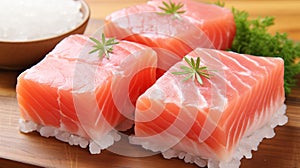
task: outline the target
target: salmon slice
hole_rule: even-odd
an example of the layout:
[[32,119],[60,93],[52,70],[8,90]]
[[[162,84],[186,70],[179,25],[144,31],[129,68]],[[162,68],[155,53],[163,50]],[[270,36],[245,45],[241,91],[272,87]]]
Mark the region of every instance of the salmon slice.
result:
[[[285,98],[283,77],[284,71],[284,64],[282,58],[277,58],[259,57],[209,49],[202,49],[198,48],[187,55],[188,58],[192,58],[201,57],[201,66],[207,66],[213,76],[209,79],[203,78],[203,85],[191,80],[183,81],[184,75],[175,75],[171,73],[181,71],[180,66],[188,66],[184,60],[174,65],[143,94],[138,99],[135,114],[135,136],[131,139],[132,143],[141,145],[145,148],[150,150],[163,152],[165,157],[177,156],[187,162],[195,162],[200,166],[205,166],[207,159],[214,160],[220,162],[228,162],[232,160],[233,156],[236,152],[237,147],[243,138],[248,137],[259,131],[271,121],[277,111],[282,110]],[[287,121],[283,116],[283,122],[281,125]],[[206,159],[206,161],[201,161],[201,159]]]
[[[157,14],[164,12],[158,7],[164,7],[163,0],[152,0],[154,1],[149,1],[145,4],[137,5],[114,12],[105,18],[104,33],[109,37],[115,37],[119,39],[124,39],[147,45],[153,48],[158,54],[158,58],[159,76],[178,61],[189,52],[198,47],[205,48],[212,48],[224,50],[230,48],[232,42],[236,31],[235,26],[234,17],[230,10],[214,5],[191,1],[189,0],[184,1],[176,0],[171,1],[176,4],[183,3],[184,5],[181,10],[186,11],[182,14],[180,14],[180,18],[176,19],[173,15],[169,15]],[[168,3],[169,1],[164,1]]]
[[26,121],[31,121],[39,125],[51,127],[88,139],[101,144],[106,135],[118,126],[121,130],[128,129],[131,125],[123,125],[124,122],[128,124],[130,120],[133,120],[134,104],[138,96],[142,93],[155,82],[155,71],[157,60],[156,54],[151,48],[131,42],[125,41],[120,41],[114,48],[113,53],[110,54],[110,59],[103,58],[102,62],[96,53],[88,54],[94,44],[90,41],[88,37],[80,35],[72,35],[60,42],[53,51],[48,54],[41,62],[20,74],[16,88],[18,101],[22,119]]

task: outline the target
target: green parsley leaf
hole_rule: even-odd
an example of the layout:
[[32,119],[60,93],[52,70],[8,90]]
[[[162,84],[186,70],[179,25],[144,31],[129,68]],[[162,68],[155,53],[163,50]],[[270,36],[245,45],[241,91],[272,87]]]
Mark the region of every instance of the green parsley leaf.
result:
[[[231,48],[227,49],[239,53],[254,55],[258,56],[273,57],[281,57],[284,61],[284,83],[285,93],[288,94],[291,92],[291,88],[296,85],[296,75],[300,73],[300,62],[296,62],[300,57],[300,43],[295,42],[289,39],[287,33],[282,33],[276,32],[275,36],[268,32],[268,28],[274,24],[274,17],[259,17],[255,19],[250,20],[249,15],[246,11],[242,11],[232,8],[233,13],[236,26],[236,34],[233,42]],[[224,3],[217,2],[216,4],[220,4],[224,7]]]

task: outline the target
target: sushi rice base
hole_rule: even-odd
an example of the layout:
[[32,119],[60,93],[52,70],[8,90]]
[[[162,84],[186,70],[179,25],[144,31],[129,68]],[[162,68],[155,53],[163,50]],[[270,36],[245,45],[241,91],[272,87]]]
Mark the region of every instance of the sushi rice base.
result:
[[[244,156],[248,159],[252,158],[251,150],[256,151],[260,142],[265,138],[271,138],[275,136],[274,128],[277,126],[281,126],[287,123],[288,119],[285,114],[286,110],[286,106],[284,103],[273,115],[271,120],[261,128],[257,130],[252,134],[248,136],[242,138],[238,145],[235,153],[232,160],[228,162],[222,162],[214,160],[203,158],[199,156],[193,156],[183,151],[178,151],[171,149],[161,153],[165,159],[170,159],[176,157],[183,160],[187,163],[194,163],[200,167],[208,166],[208,168],[238,168],[240,165],[240,161]],[[54,137],[59,140],[65,142],[69,143],[71,145],[78,145],[82,148],[87,148],[89,145],[89,150],[91,154],[97,154],[101,153],[101,150],[105,149],[114,144],[115,141],[119,141],[121,137],[115,129],[111,131],[99,141],[96,142],[93,140],[81,137],[77,135],[72,134],[62,128],[56,128],[51,126],[47,126],[39,125],[31,121],[26,121],[23,119],[19,119],[20,131],[24,133],[27,133],[35,131],[39,132],[41,136],[48,137]],[[140,142],[135,142],[134,137],[130,137],[129,141],[133,144],[143,144]],[[151,150],[151,147],[147,147],[148,148]]]
[[[173,150],[172,148],[166,151],[162,152],[162,154],[165,159],[169,159],[177,157],[177,158],[182,159],[187,163],[194,163],[200,167],[217,168],[239,168],[240,164],[240,160],[244,157],[248,159],[252,159],[252,150],[256,151],[261,141],[265,138],[271,138],[275,136],[274,128],[277,126],[281,126],[287,123],[288,117],[285,115],[286,111],[286,105],[282,104],[277,110],[272,108],[269,110],[276,111],[272,116],[270,121],[260,128],[255,131],[251,134],[242,138],[238,144],[234,154],[230,161],[220,161],[211,159],[203,158],[200,156],[194,156],[187,153],[183,151]],[[151,144],[144,142],[139,141],[139,139],[135,139],[134,137],[130,137],[129,141],[133,144],[137,144],[141,145],[146,149],[152,150]],[[190,141],[191,144],[199,142]]]
[[78,136],[79,135],[72,134],[64,129],[63,127],[59,128],[58,128],[51,126],[47,126],[39,125],[35,123],[32,121],[26,121],[23,119],[19,119],[19,128],[21,132],[26,133],[32,132],[35,131],[39,132],[41,136],[48,138],[49,137],[54,137],[59,140],[65,142],[69,143],[71,145],[77,145],[81,147],[82,148],[87,148],[89,145],[89,150],[91,154],[100,154],[101,150],[105,149],[114,144],[115,141],[119,141],[121,137],[116,130],[111,130],[107,135],[103,136],[101,140],[96,142],[96,141],[82,137]]

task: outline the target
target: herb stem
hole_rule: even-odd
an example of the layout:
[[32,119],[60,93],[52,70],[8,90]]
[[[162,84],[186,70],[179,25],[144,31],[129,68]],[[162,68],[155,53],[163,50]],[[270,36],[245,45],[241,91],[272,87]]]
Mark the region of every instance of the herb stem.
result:
[[95,48],[88,53],[91,54],[95,52],[98,52],[98,55],[102,61],[103,57],[104,56],[108,59],[110,58],[109,53],[112,53],[113,51],[113,46],[119,43],[120,42],[115,41],[115,39],[114,38],[106,39],[105,35],[104,34],[103,32],[101,38],[102,36],[101,42],[98,40],[92,37],[90,37],[90,40],[94,42],[96,44],[92,47]]
[[186,13],[185,12],[185,11],[180,9],[185,5],[183,3],[179,2],[178,4],[174,3],[170,0],[169,1],[169,3],[168,3],[164,1],[162,2],[163,4],[163,6],[159,6],[159,10],[160,9],[164,12],[158,12],[158,14],[160,14],[165,15],[165,14],[169,15],[173,15],[174,17],[175,18],[180,19],[180,14]]
[[186,77],[182,80],[184,81],[188,81],[186,80],[192,79],[193,82],[196,79],[199,84],[202,85],[203,85],[203,81],[201,77],[203,77],[209,79],[212,75],[208,73],[208,70],[206,66],[200,66],[200,57],[197,57],[196,61],[192,58],[190,58],[190,60],[186,57],[184,57],[184,59],[189,66],[180,66],[180,69],[184,70],[182,71],[176,72],[172,72],[172,74],[177,75],[186,75]]

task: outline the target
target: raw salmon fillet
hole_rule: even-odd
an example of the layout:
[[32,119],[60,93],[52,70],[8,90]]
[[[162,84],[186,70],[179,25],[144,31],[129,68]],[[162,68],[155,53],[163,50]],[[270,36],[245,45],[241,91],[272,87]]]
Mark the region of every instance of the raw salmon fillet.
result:
[[[116,128],[125,129],[131,126],[128,121],[133,120],[134,105],[137,98],[141,94],[150,86],[155,82],[155,70],[157,59],[156,54],[151,48],[131,42],[125,41],[120,41],[119,44],[115,45],[109,59],[104,58],[102,62],[96,53],[88,54],[92,49],[93,43],[88,37],[80,35],[72,35],[60,42],[53,51],[48,54],[41,62],[19,75],[16,89],[18,101],[22,118],[25,123],[28,122],[38,125],[36,129],[46,136],[54,136],[56,129],[61,131],[57,138],[64,141],[69,141],[70,136],[78,136],[94,142],[93,145],[97,145],[102,149],[110,145],[117,139],[117,135],[112,133]],[[39,130],[39,126],[43,126],[43,129]],[[100,151],[90,151],[93,153]],[[23,131],[27,132],[24,128]]]
[[[171,72],[179,72],[181,66],[189,66],[184,60],[174,65],[143,94],[138,99],[135,114],[135,136],[130,140],[134,144],[140,144],[145,148],[156,152],[160,150],[166,158],[177,157],[183,159],[187,162],[194,162],[200,166],[204,166],[208,163],[212,167],[218,167],[228,163],[230,168],[238,167],[240,158],[235,158],[236,166],[230,165],[234,155],[237,153],[242,153],[248,157],[250,155],[237,150],[239,144],[244,143],[243,139],[250,137],[254,134],[260,138],[273,136],[273,128],[277,125],[282,125],[288,121],[285,115],[281,121],[274,119],[274,116],[280,115],[284,115],[284,102],[285,98],[283,77],[284,73],[284,61],[280,58],[259,57],[209,49],[202,49],[198,48],[186,56],[192,58],[200,57],[202,66],[206,66],[213,71],[209,71],[212,75],[210,79],[202,78],[203,86],[192,80],[182,81],[185,75],[175,75]],[[265,135],[259,132],[263,129],[268,130],[270,135]],[[256,142],[256,138],[252,138],[247,140]],[[251,145],[244,145],[246,148]],[[218,166],[212,166],[213,163]]]
[[[105,18],[104,33],[109,37],[115,37],[119,39],[124,39],[147,45],[153,48],[158,54],[158,66],[162,71],[160,75],[166,70],[181,59],[181,58],[194,49],[198,47],[205,48],[212,48],[224,50],[230,48],[232,42],[236,31],[234,19],[233,15],[230,10],[211,4],[207,4],[188,0],[184,1],[176,0],[171,1],[176,4],[181,3],[185,4],[180,10],[186,11],[177,19],[172,15],[157,14],[164,12],[158,7],[164,7],[163,0],[152,0],[154,1],[149,1],[145,4],[137,5],[114,12]],[[169,1],[164,1],[168,3]]]

